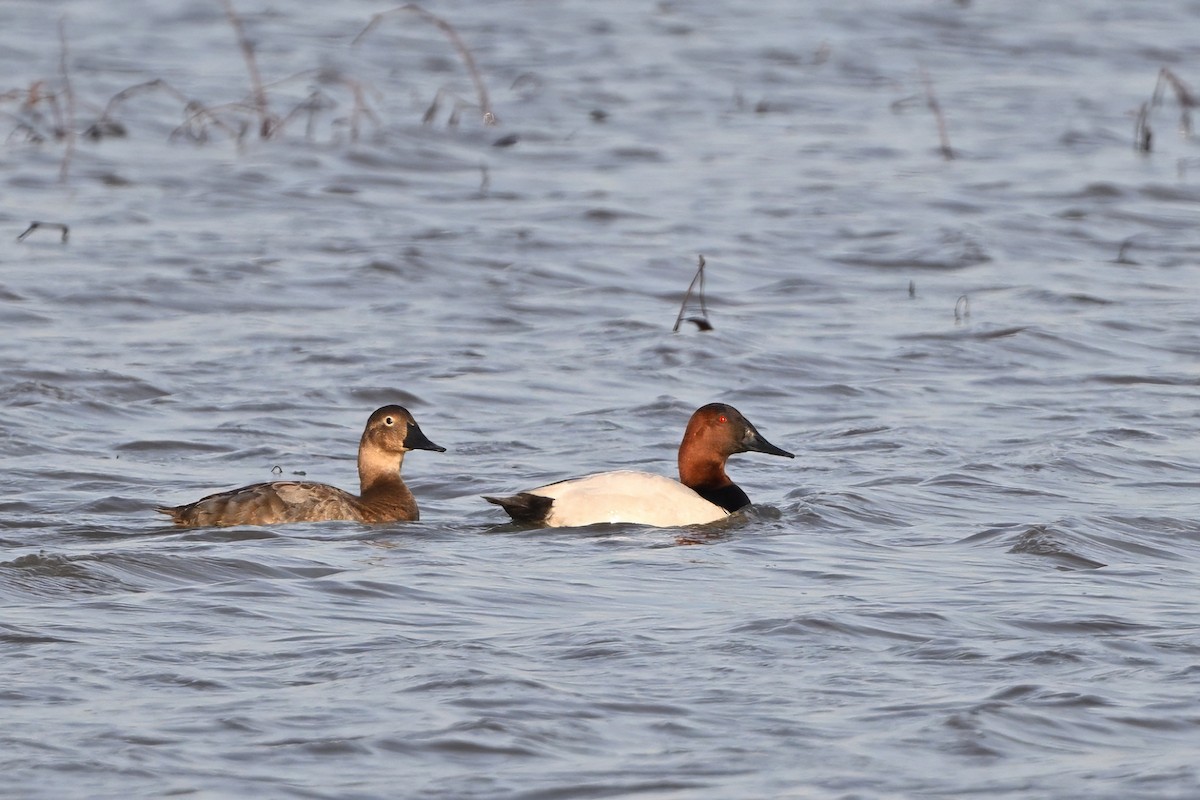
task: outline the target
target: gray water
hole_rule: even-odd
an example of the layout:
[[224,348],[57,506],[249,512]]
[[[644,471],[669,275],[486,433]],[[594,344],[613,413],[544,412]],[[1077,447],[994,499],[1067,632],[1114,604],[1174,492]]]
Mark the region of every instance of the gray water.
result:
[[[319,91],[321,100],[261,140],[234,31],[219,1],[6,0],[0,13],[0,326],[0,424],[6,492],[0,503],[0,762],[3,797],[539,798],[1188,798],[1200,795],[1199,434],[1200,151],[1170,86],[1148,112],[1151,152],[1135,149],[1135,119],[1163,69],[1200,88],[1200,2],[738,2],[442,2],[426,6],[455,27],[476,61],[499,124],[485,126],[465,63],[434,22],[411,13],[389,16],[351,46],[383,2],[295,4],[235,0],[279,118]],[[522,529],[478,496],[625,466],[671,474],[682,428],[695,406],[730,401],[796,461],[738,455],[729,470],[757,503],[748,514],[705,529]],[[281,474],[355,488],[354,446],[371,410],[403,402],[446,453],[411,453],[404,472],[422,507],[420,523],[372,528],[345,523],[188,531],[169,528],[150,509]],[[128,94],[100,139],[58,137],[46,91],[76,98],[62,129],[81,134],[119,91],[156,79],[169,83]],[[702,253],[712,331],[670,330]],[[944,158],[928,91],[941,108],[953,159]],[[182,129],[185,97],[213,110]],[[69,241],[46,226],[17,241],[31,221],[67,223]]]

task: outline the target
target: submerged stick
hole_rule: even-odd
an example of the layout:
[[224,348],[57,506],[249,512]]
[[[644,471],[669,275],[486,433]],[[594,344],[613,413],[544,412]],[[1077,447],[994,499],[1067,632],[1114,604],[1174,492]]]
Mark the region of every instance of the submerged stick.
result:
[[931,80],[925,68],[921,65],[920,70],[921,78],[925,91],[927,105],[935,118],[939,136],[941,154],[945,160],[953,160],[955,156],[949,140],[946,123]]
[[35,231],[41,228],[49,228],[56,229],[61,231],[61,243],[67,243],[69,236],[69,226],[63,223],[34,221],[30,223],[29,227],[16,238],[18,242],[23,241]]
[[693,291],[698,289],[697,293],[700,306],[700,317],[688,317],[686,321],[693,322],[700,331],[708,331],[714,329],[708,319],[705,297],[704,280],[704,270],[706,263],[702,253],[698,258],[698,268],[689,286],[681,304],[680,310],[672,330],[673,333],[678,331],[687,309],[689,301],[692,296]]
[[434,24],[441,30],[458,52],[467,69],[474,84],[485,124],[494,125],[497,121],[491,105],[488,93],[480,72],[470,51],[457,31],[449,22],[414,3],[409,3],[399,7],[374,14],[367,26],[351,41],[354,47],[386,17],[401,13],[413,13]]

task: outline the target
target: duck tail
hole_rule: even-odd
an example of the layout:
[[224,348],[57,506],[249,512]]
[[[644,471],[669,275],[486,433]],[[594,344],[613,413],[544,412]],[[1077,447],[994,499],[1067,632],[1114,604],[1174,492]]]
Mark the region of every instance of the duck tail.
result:
[[515,522],[541,524],[545,523],[550,514],[554,499],[525,492],[507,497],[499,497],[483,496],[488,502],[501,506]]
[[175,524],[180,525],[184,524],[183,516],[186,506],[168,507],[160,507],[152,509],[158,513],[170,516]]

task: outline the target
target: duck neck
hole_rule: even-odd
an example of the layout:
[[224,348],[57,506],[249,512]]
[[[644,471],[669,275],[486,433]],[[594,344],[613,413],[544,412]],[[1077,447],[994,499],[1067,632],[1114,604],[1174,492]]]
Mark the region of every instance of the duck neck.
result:
[[708,501],[723,508],[731,513],[749,504],[749,497],[727,475],[724,468],[725,458],[695,458],[681,449],[679,460],[680,481]]
[[688,487],[698,491],[702,488],[719,488],[732,484],[724,469],[724,459],[716,458],[697,458],[688,453],[681,451],[678,462],[680,481]]
[[358,469],[360,481],[360,493],[364,498],[369,494],[377,495],[382,492],[394,491],[398,488],[407,492],[399,473],[404,455],[388,455],[366,448],[360,448],[358,459]]
[[398,519],[415,520],[419,518],[415,498],[400,477],[400,457],[391,456],[384,458],[381,453],[373,457],[359,453],[360,494],[357,500],[362,520],[368,522],[394,521]]

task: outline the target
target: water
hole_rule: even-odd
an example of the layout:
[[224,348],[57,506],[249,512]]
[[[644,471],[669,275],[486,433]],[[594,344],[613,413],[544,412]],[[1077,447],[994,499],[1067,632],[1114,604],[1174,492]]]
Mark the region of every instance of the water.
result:
[[[1134,151],[1134,119],[1164,66],[1195,88],[1197,3],[955,3],[920,0],[834,8],[812,3],[437,3],[476,57],[500,125],[444,101],[429,125],[421,119],[439,88],[475,98],[464,64],[433,23],[408,14],[386,18],[353,49],[349,42],[386,3],[350,2],[303,9],[239,1],[274,111],[282,116],[318,88],[329,102],[263,143],[245,110],[246,71],[221,4],[196,0],[139,5],[16,0],[0,10],[4,90],[62,89],[58,19],[63,18],[79,130],[119,91],[157,78],[248,128],[240,143],[210,124],[206,143],[178,135],[184,102],[159,88],[131,95],[115,113],[128,135],[66,144],[9,96],[0,155],[0,414],[7,492],[0,504],[0,638],[4,797],[873,798],[877,797],[1182,798],[1200,794],[1200,636],[1196,625],[1200,313],[1196,302],[1200,155],[1171,92],[1151,113],[1152,153]],[[740,455],[729,469],[758,505],[747,517],[703,530],[522,530],[478,498],[589,471],[630,466],[670,473],[687,414],[714,399],[733,403],[796,461]],[[404,467],[423,521],[377,529],[345,524],[179,532],[149,510],[282,473],[354,488],[354,445],[371,410],[404,402],[446,454],[414,453]],[[713,332],[669,330],[702,253]],[[921,71],[941,104],[954,160],[943,159]],[[69,242],[47,228],[15,241],[32,220],[68,223]],[[355,85],[375,117],[352,114]]]

